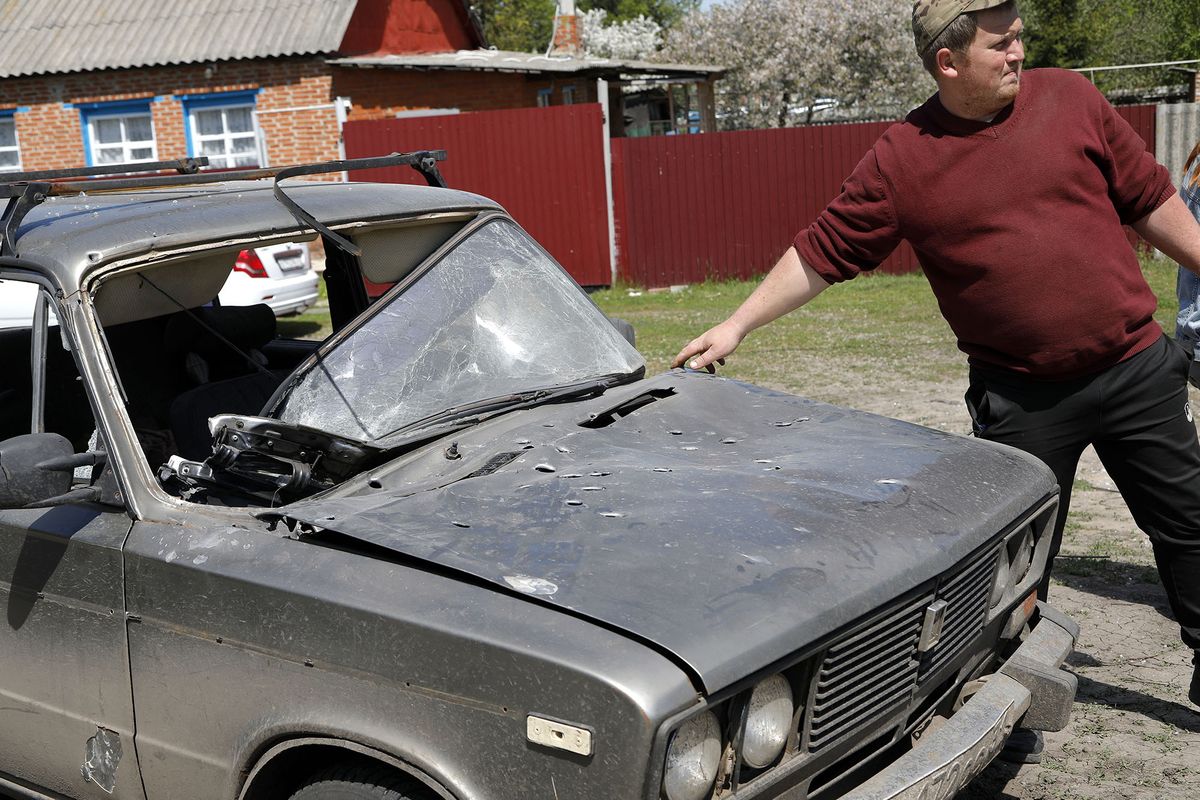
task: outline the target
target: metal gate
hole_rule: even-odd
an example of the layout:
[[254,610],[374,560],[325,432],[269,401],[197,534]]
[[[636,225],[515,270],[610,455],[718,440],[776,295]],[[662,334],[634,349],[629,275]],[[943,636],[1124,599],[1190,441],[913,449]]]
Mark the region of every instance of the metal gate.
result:
[[[604,118],[599,103],[545,108],[492,111],[397,119],[347,122],[344,128],[346,156],[352,158],[423,149],[445,149],[449,158],[439,166],[450,187],[482,194],[499,203],[583,285],[591,287],[611,283],[607,200],[604,169]],[[409,168],[398,168],[356,173],[354,179],[401,183],[421,183],[420,177]]]

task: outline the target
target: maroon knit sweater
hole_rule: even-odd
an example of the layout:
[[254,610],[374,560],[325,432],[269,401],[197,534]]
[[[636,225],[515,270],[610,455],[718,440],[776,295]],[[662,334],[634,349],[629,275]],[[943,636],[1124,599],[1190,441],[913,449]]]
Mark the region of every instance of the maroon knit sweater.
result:
[[1121,227],[1151,213],[1175,192],[1166,170],[1147,153],[1143,141],[1086,79],[1072,72],[1047,69],[1025,71],[1017,100],[989,123],[964,120],[947,112],[936,95],[882,135],[845,182],[839,195],[794,242],[801,258],[829,282],[842,281],[876,267],[904,238],[914,247],[942,311],[972,363],[992,365],[1046,379],[1067,379],[1101,370],[1138,353],[1163,334],[1151,317],[1157,304]]

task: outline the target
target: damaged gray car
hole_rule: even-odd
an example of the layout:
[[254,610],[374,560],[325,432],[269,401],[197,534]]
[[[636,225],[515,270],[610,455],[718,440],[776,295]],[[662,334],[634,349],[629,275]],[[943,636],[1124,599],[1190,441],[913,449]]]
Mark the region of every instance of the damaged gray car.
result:
[[[32,173],[5,187],[0,293],[29,297],[28,322],[0,330],[0,602],[0,790],[20,797],[264,799],[709,798],[950,798],[995,756],[1014,725],[1053,731],[1066,725],[1076,680],[1061,668],[1078,629],[1038,598],[1058,490],[1047,468],[1018,451],[708,375],[678,370],[647,378],[643,358],[552,258],[491,200],[439,187],[436,152],[246,174],[119,177]],[[283,241],[321,241],[333,334],[320,343],[279,337],[270,307],[224,308],[215,301],[238,251]],[[434,186],[290,181],[298,174],[409,164]]]

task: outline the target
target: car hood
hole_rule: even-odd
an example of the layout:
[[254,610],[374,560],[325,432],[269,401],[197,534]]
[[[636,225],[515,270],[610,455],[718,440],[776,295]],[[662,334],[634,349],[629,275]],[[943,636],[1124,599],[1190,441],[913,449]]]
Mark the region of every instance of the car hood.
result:
[[716,377],[676,371],[584,401],[513,412],[398,460],[329,494],[277,509],[266,515],[336,533],[495,584],[627,632],[687,662],[707,691],[714,691],[841,627],[949,569],[1056,490],[1053,477],[1043,465],[1016,450]]

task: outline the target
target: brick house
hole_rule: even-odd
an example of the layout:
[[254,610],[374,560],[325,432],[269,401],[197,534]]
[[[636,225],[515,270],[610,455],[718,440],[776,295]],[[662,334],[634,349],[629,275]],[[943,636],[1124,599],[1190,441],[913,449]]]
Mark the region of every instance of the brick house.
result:
[[208,155],[213,166],[232,168],[338,159],[341,125],[345,120],[386,118],[406,113],[447,113],[595,101],[606,91],[619,104],[621,83],[645,79],[696,85],[702,106],[720,69],[501,53],[487,48],[464,0],[151,0],[48,2],[44,0],[9,0],[0,23],[0,170],[39,170]]

